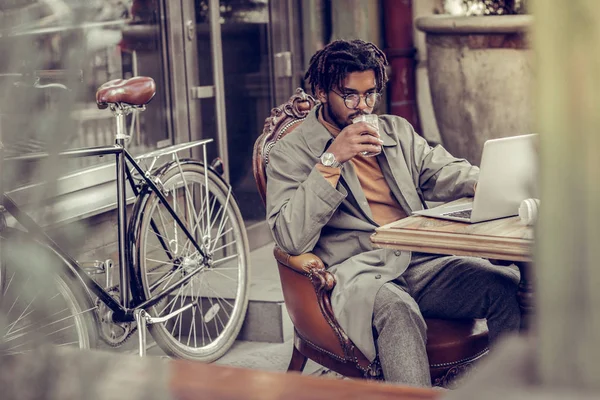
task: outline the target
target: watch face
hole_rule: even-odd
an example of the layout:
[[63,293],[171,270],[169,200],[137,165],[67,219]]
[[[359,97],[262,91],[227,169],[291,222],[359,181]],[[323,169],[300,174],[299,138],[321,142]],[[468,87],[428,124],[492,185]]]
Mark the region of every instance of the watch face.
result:
[[335,156],[332,153],[326,152],[322,154],[321,160],[322,164],[326,166],[330,166],[334,164],[335,160]]

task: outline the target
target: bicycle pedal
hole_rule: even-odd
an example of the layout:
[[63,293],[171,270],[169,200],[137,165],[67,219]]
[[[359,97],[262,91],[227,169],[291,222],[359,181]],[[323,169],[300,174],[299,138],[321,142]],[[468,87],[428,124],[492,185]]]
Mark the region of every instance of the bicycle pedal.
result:
[[79,264],[85,272],[89,275],[105,274],[107,269],[104,261],[96,260],[92,261],[80,261],[78,262]]
[[108,259],[104,261],[97,260],[91,261],[83,261],[79,262],[79,264],[87,275],[94,275],[105,274],[106,277],[105,282],[105,288],[110,288],[112,285],[111,271],[114,264],[111,259]]
[[175,317],[193,307],[194,306],[199,304],[199,301],[195,301],[187,304],[184,306],[164,316],[160,317],[154,317],[149,314],[144,310],[140,310],[140,317],[144,319],[147,325],[166,322],[170,319]]

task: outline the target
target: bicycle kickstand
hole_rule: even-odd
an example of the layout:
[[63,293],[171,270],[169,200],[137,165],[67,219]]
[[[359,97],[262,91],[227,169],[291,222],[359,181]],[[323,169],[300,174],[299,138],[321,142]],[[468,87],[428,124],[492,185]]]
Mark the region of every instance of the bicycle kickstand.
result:
[[153,317],[149,314],[143,309],[138,309],[134,311],[134,317],[137,324],[138,329],[139,345],[139,353],[140,357],[146,356],[146,336],[147,326],[152,324],[165,322],[174,317],[182,313],[197,304],[197,301],[188,304],[180,309],[176,310],[169,314],[162,317]]

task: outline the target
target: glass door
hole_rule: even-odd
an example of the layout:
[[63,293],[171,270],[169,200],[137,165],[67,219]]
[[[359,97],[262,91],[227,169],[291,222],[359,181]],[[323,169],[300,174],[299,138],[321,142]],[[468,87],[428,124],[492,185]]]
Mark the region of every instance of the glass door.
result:
[[[163,11],[163,0],[150,2],[143,0],[97,1],[63,0],[56,10],[37,1],[4,2],[7,9],[0,11],[3,33],[0,37],[0,76],[0,91],[4,94],[0,110],[0,130],[3,134],[7,156],[17,156],[35,152],[56,151],[74,148],[109,145],[114,144],[114,122],[112,114],[107,110],[99,110],[95,101],[95,94],[98,87],[107,81],[141,75],[153,77],[157,86],[157,93],[145,112],[135,112],[127,117],[127,131],[131,136],[127,149],[136,156],[170,144],[172,140],[170,95],[164,54],[168,51],[165,42],[167,20]],[[64,191],[75,191],[104,184],[108,179],[114,179],[114,167],[109,158],[86,157],[55,162],[61,169],[60,175],[81,177],[66,185]],[[24,187],[42,180],[39,173],[50,170],[44,163],[14,164],[19,170],[12,175],[9,188]],[[15,80],[29,81],[27,76],[38,76],[40,88],[30,85],[16,84]],[[65,91],[55,88],[41,89],[51,83],[65,84],[71,90]],[[13,74],[24,74],[25,77],[7,79]]]
[[274,104],[271,67],[269,8],[269,0],[182,0],[182,26],[186,44],[184,58],[187,81],[187,93],[189,101],[189,122],[193,139],[210,137],[217,141],[210,154],[210,160],[217,156],[222,159],[226,178],[232,186],[246,223],[253,248],[272,240],[265,223],[265,210],[256,188],[252,170],[252,149]]
[[[301,30],[302,18],[309,19],[313,17],[305,11],[311,3],[305,0],[270,0],[271,39],[274,91],[274,105],[280,105],[287,101],[297,88],[303,86],[304,62],[302,48],[303,36]],[[305,12],[301,16],[301,10]]]

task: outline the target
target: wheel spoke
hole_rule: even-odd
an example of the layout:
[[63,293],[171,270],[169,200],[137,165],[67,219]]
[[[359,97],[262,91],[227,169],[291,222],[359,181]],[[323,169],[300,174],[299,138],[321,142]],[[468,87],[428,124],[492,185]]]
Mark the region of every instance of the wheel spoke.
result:
[[3,297],[5,296],[8,291],[9,288],[14,278],[15,274],[16,273],[12,273],[10,280],[9,280],[7,285],[3,293]]
[[[35,348],[32,349],[24,351],[14,352],[5,353],[4,355],[9,356],[27,354],[37,349]],[[65,343],[57,344],[53,344],[53,346],[60,347],[70,346],[79,344],[79,342],[77,341],[74,341]]]
[[[25,336],[29,338],[28,340],[10,348],[6,351],[11,351],[15,349],[34,342],[35,341],[35,337],[29,332],[28,332],[15,336],[10,339],[5,341],[7,343]],[[75,326],[76,325],[72,324],[58,329],[54,331],[49,333],[45,333],[44,336],[49,337],[55,334],[71,328]]]
[[213,341],[212,337],[210,333],[210,331],[208,327],[208,324],[204,323],[204,315],[202,316],[203,320],[203,325],[205,328],[207,335],[209,339],[209,343],[212,343]]
[[[166,240],[166,244],[170,246],[171,246],[171,239],[169,238],[167,233],[168,231],[165,225],[165,222],[164,217],[161,210],[160,203],[158,203],[156,207],[159,215],[159,218],[163,227],[163,231],[165,232],[165,236],[160,235],[159,232],[155,232],[156,235]],[[171,252],[174,249],[170,248]],[[158,226],[157,229],[158,231]]]
[[[53,325],[67,320],[73,318],[73,319],[85,313],[90,312],[96,309],[96,307],[91,308],[68,316],[35,328],[35,331],[40,331],[45,328],[49,327]],[[9,342],[21,337],[25,336],[29,334],[34,331],[28,331],[15,335],[15,333],[34,326],[36,324],[33,323],[21,328],[13,333],[13,336],[3,340],[5,342]],[[61,313],[65,310],[62,310],[54,314],[56,315]],[[56,331],[45,335],[49,336],[58,331]]]
[[[179,269],[173,271],[173,272],[170,276],[167,282],[163,285],[162,289],[163,289],[167,288],[173,278],[180,270],[180,268],[177,268]],[[152,293],[160,283],[156,284],[155,282],[150,288],[150,290]]]
[[9,335],[14,327],[18,324],[18,322],[25,318],[33,312],[33,310],[29,311],[26,315],[25,313],[31,306],[32,305],[35,298],[33,299],[21,313],[19,317],[12,323],[9,326],[6,335]]
[[[217,232],[217,238],[219,238],[222,231],[223,227],[228,220],[229,216],[228,218],[226,211],[229,204],[230,199],[231,195],[231,186],[228,191],[225,203],[221,208],[223,211],[221,215],[221,219]],[[212,252],[214,250],[215,245],[216,247],[217,239],[215,239]]]
[[211,221],[212,221],[212,217],[216,203],[217,203],[217,199],[214,195],[208,212],[208,219],[207,223],[206,232],[204,233],[209,234],[210,232],[210,230],[213,224]]
[[187,346],[191,345],[190,344],[190,339],[193,335],[194,343],[194,347],[197,347],[196,336],[196,307],[192,307],[192,319],[190,329],[190,334],[188,334]]
[[[203,190],[198,190],[198,194],[199,200],[201,204],[201,208],[198,213],[194,213],[188,210],[188,214],[197,214],[195,220],[195,224],[193,220],[192,222],[194,224],[190,232],[191,233],[198,231],[202,235],[206,231],[206,227],[208,223],[204,219],[205,215],[204,213],[208,206],[204,201],[204,197],[202,191]],[[186,245],[190,243],[188,237]],[[190,202],[185,202],[188,203]],[[208,203],[208,199],[207,202]]]
[[172,300],[169,301],[157,315],[159,316],[168,314],[173,311],[173,308],[169,309],[171,310],[165,313],[164,312],[167,308],[177,301],[177,294],[182,291],[183,286],[177,290],[177,293]]
[[[201,310],[201,307],[194,307],[193,309],[192,322],[191,331],[193,332],[194,344],[194,348],[198,347],[197,341],[197,337],[196,318],[197,309]],[[197,294],[197,295],[194,299],[193,295],[196,291],[193,288],[193,281],[191,282],[192,288],[192,295],[193,301],[197,304],[201,303],[202,301],[200,298],[200,293],[198,289]]]
[[[149,258],[146,260],[150,261],[155,262],[160,264],[160,266],[167,266],[165,265],[177,266],[178,264],[172,262],[161,260]],[[152,274],[150,273],[149,273],[147,274]]]
[[[217,320],[221,320],[220,319],[218,311],[212,319],[214,322],[215,329],[217,332],[217,336],[219,336],[219,328],[217,324]],[[214,307],[214,304],[211,297],[207,297],[207,299],[211,305],[211,311]],[[222,309],[222,308],[219,303],[220,309]],[[223,328],[225,325],[222,324]],[[218,304],[218,300],[217,298],[217,302]]]
[[[76,314],[40,327],[33,326],[37,324],[30,324],[12,332],[11,336],[5,336],[2,341],[2,342],[6,344],[22,338],[27,338],[27,340],[21,342],[17,345],[5,350],[6,351],[12,351],[20,347],[36,342],[41,338],[39,334],[43,329],[57,323],[64,321],[68,319],[77,317]],[[71,324],[47,333],[43,332],[43,337],[49,338],[53,335],[64,331],[76,327],[75,323]],[[69,343],[79,344],[79,339],[78,341]],[[53,346],[59,343],[52,342]]]
[[[160,284],[162,284],[169,276],[169,280],[163,287],[163,289],[167,287],[167,286],[171,281],[173,277],[179,270],[179,269],[175,270],[172,270],[166,273],[160,278],[151,284],[150,289],[151,294]],[[153,274],[155,274],[152,272],[147,275]]]
[[[185,190],[185,199],[187,200],[188,206],[189,208],[190,206],[193,210],[193,204],[189,204],[189,203],[194,201],[193,200],[188,187],[186,178],[178,159],[177,162],[177,166],[179,170],[181,179],[183,180],[183,186]],[[193,217],[192,224],[196,224],[198,216],[194,213],[192,213]]]
[[212,268],[210,271],[221,276],[230,280],[234,282],[237,282],[238,280],[220,272],[219,270]]
[[[162,239],[167,241],[168,244],[170,240],[166,235],[162,235],[156,232],[155,231],[155,235],[158,237],[162,238]],[[163,249],[164,250],[161,246],[157,246],[155,245],[153,246],[159,249]]]
[[[223,297],[218,294],[212,287],[205,282],[203,282],[201,283],[203,287],[213,292],[217,296],[211,297],[210,298],[207,294],[207,299],[214,298],[218,300],[216,301],[222,301],[232,308],[234,307],[234,304],[233,304]],[[226,309],[224,306],[223,309]]]
[[218,248],[214,248],[216,245],[219,239],[220,239],[224,236],[233,231],[233,227],[232,227],[221,233],[221,235],[214,240],[213,250],[212,251],[213,253],[223,248],[232,244],[236,244],[237,242],[234,240],[225,244]]
[[[184,195],[186,201],[184,201],[186,208],[186,214],[192,217],[191,224],[192,228],[189,233],[198,240],[197,231],[201,236],[202,232],[199,226],[199,216],[195,213],[193,205],[194,200],[193,195],[191,199],[188,198],[187,193],[189,193],[189,188]],[[189,242],[189,237],[188,240]]]
[[[15,299],[14,299],[13,303],[10,308],[6,313],[6,315],[10,315],[10,314],[20,298],[21,294],[20,291],[19,293]],[[28,287],[29,279],[30,281],[31,276],[28,276],[28,277],[25,283],[24,287]],[[13,275],[14,277],[14,272]]]
[[[233,304],[223,297],[221,296],[219,296],[213,288],[209,286],[204,286],[208,289],[217,294],[217,296],[213,297],[212,298],[216,299],[217,301],[226,303],[228,305],[232,308],[234,307],[234,304]],[[226,309],[225,307],[222,308]]]
[[213,268],[232,260],[240,256],[238,255],[240,254],[233,254],[233,255],[225,257],[215,261],[213,261],[212,266]]

